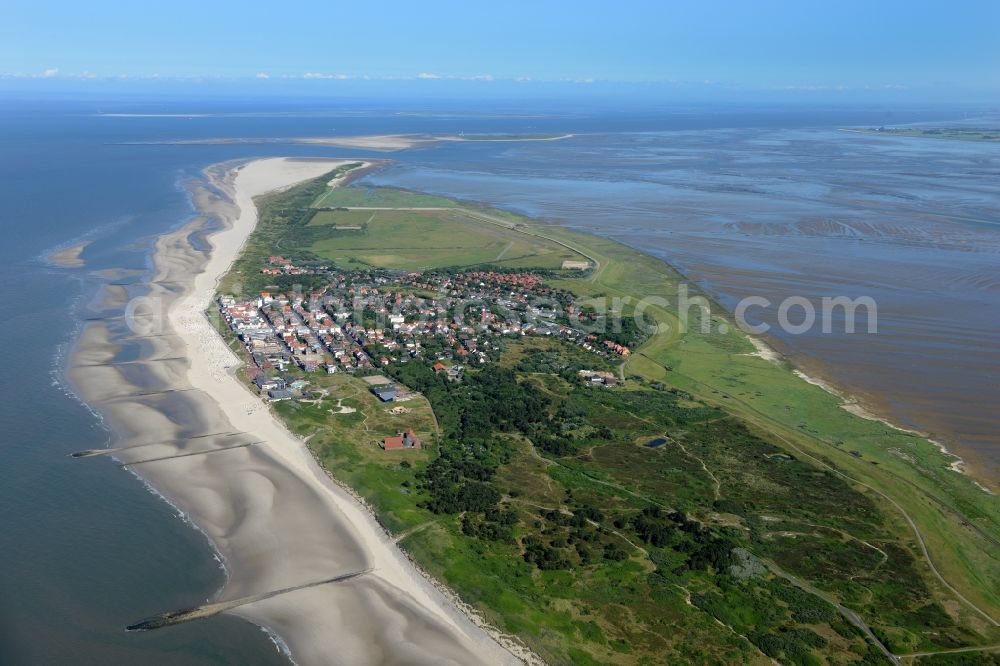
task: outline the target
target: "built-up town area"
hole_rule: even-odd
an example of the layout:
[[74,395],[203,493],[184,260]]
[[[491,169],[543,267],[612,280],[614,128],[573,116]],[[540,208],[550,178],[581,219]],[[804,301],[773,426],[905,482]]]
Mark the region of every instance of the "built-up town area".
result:
[[[305,372],[376,374],[378,369],[419,359],[454,381],[460,381],[467,367],[484,365],[496,361],[505,337],[544,336],[561,339],[605,359],[628,358],[629,348],[594,331],[604,318],[592,309],[574,304],[573,295],[547,286],[542,277],[533,272],[465,271],[404,272],[373,269],[348,270],[332,267],[298,267],[282,256],[270,256],[265,275],[325,275],[326,286],[304,293],[263,291],[246,300],[223,294],[218,301],[225,324],[242,343],[249,377],[264,398],[273,401],[299,398],[309,382],[301,378],[282,377],[293,366]],[[372,392],[384,403],[406,398],[406,388],[369,376]],[[611,387],[617,383],[613,372],[581,369],[582,380]]]

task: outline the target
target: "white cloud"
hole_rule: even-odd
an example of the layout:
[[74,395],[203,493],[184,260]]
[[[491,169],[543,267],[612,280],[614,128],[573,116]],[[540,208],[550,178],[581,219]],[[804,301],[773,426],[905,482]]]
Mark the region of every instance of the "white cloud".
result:
[[424,72],[417,74],[416,78],[426,80],[450,80],[473,81],[491,81],[495,80],[494,76],[490,74],[484,74],[467,76],[451,75],[442,75]]
[[851,90],[851,87],[843,84],[832,85],[824,84],[792,84],[784,86],[784,90],[807,91],[813,92],[818,91],[846,91]]
[[319,79],[342,80],[347,80],[355,77],[342,74],[336,74],[313,72],[308,72],[302,75],[304,79]]
[[908,86],[900,84],[884,84],[880,85],[865,85],[864,88],[866,90],[877,90],[881,89],[888,90],[907,90]]
[[266,72],[259,72],[255,75],[257,79],[269,79],[270,75]]
[[46,78],[50,78],[56,76],[59,72],[58,68],[48,68],[43,71],[42,76]]

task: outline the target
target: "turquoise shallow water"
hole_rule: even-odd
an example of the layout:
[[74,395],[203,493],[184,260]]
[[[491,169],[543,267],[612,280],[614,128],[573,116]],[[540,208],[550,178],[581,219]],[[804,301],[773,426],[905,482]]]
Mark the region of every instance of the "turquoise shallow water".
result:
[[[189,218],[191,209],[181,182],[212,162],[266,155],[364,155],[357,151],[281,145],[121,145],[130,142],[227,137],[275,137],[402,132],[577,132],[584,136],[572,142],[523,145],[455,144],[390,155],[400,163],[375,179],[490,201],[614,235],[683,263],[723,295],[737,269],[764,274],[774,262],[763,261],[782,240],[796,261],[843,250],[840,241],[802,232],[769,237],[741,229],[767,252],[727,252],[737,216],[725,207],[742,205],[731,191],[699,191],[686,185],[707,171],[731,170],[730,180],[754,168],[749,147],[741,163],[704,163],[706,128],[759,127],[758,142],[796,140],[804,125],[884,122],[884,110],[774,112],[766,110],[650,112],[630,116],[598,110],[562,109],[484,116],[474,106],[453,106],[446,114],[400,115],[408,106],[234,103],[211,105],[197,100],[34,102],[4,100],[0,106],[0,223],[6,243],[0,244],[0,274],[6,295],[0,342],[4,360],[0,404],[0,530],[0,663],[287,664],[287,660],[261,630],[237,618],[223,616],[144,634],[125,634],[122,627],[148,615],[201,603],[223,584],[225,575],[206,540],[136,478],[106,458],[71,460],[69,452],[108,445],[112,431],[72,395],[63,377],[67,353],[82,318],[95,314],[89,300],[111,270],[146,271],[151,238]],[[48,266],[41,258],[55,247],[89,239],[85,268],[65,270]],[[799,200],[814,200],[823,184],[803,177],[785,182]],[[205,117],[98,117],[96,111],[208,113]],[[927,250],[927,266],[935,256],[943,272],[950,267],[948,255]],[[994,257],[980,253],[959,255],[973,267]],[[647,133],[684,129],[684,139]],[[691,205],[664,213],[683,194]],[[774,289],[794,282],[771,273]],[[919,119],[930,113],[917,110],[896,118]],[[716,228],[704,211],[719,209]],[[875,258],[888,263],[893,253],[887,248]],[[972,331],[967,345],[984,344]],[[985,195],[966,188],[966,199]],[[712,266],[729,266],[729,271],[711,273]],[[685,174],[678,159],[692,165]]]

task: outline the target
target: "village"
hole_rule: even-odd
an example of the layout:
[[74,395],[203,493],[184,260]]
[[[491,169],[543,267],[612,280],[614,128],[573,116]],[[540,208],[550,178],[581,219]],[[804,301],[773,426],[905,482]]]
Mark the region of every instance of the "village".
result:
[[[224,324],[240,342],[245,358],[248,378],[269,402],[311,397],[304,374],[345,372],[366,378],[373,394],[384,402],[405,401],[407,390],[389,381],[374,381],[382,368],[420,360],[451,381],[461,381],[466,368],[489,364],[497,359],[506,339],[532,335],[561,339],[603,359],[628,358],[630,348],[603,338],[582,324],[600,322],[600,315],[591,309],[575,305],[573,295],[547,286],[542,277],[532,272],[469,271],[401,272],[381,270],[344,270],[328,267],[302,268],[281,256],[271,256],[262,272],[268,275],[324,275],[327,284],[308,293],[263,291],[246,300],[223,294],[217,301]],[[581,371],[580,378],[588,383],[614,386],[617,379],[609,372]],[[302,372],[288,373],[293,367]]]

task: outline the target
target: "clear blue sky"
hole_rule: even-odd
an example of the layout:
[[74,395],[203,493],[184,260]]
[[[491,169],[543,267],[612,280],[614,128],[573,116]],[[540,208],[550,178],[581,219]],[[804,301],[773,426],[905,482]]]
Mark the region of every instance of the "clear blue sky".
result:
[[278,80],[312,81],[316,86],[332,86],[334,81],[411,79],[433,85],[435,80],[469,80],[469,86],[519,79],[526,85],[568,81],[601,84],[652,82],[663,86],[722,87],[746,90],[938,90],[1000,100],[1000,2],[994,0],[822,2],[807,0],[780,2],[774,0],[663,2],[464,1],[341,1],[272,3],[179,0],[170,2],[12,1],[0,8],[0,78],[63,80],[112,77],[148,78],[235,77],[262,88]]

